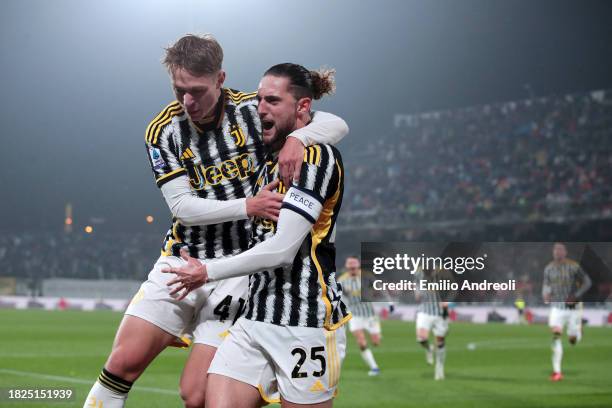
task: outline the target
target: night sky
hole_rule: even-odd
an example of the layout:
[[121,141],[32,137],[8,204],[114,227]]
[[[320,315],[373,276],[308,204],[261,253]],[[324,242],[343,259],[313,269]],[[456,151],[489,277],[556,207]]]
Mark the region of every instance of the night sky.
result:
[[[167,74],[160,63],[164,47],[187,32],[214,33],[225,50],[226,86],[253,91],[263,71],[275,63],[292,61],[313,69],[324,65],[337,68],[337,95],[315,106],[341,115],[351,126],[351,134],[342,145],[357,143],[391,131],[393,115],[525,98],[529,93],[544,95],[612,88],[612,1],[510,0],[379,1],[319,0],[305,2],[269,1],[82,1],[8,0],[3,3],[0,28],[1,167],[0,231],[61,229],[65,203],[72,202],[76,227],[104,219],[103,228],[115,231],[142,231],[148,228],[165,229],[169,224],[169,212],[154,182],[144,147],[144,130],[150,119],[173,98]],[[150,213],[160,222],[151,227],[143,219]]]

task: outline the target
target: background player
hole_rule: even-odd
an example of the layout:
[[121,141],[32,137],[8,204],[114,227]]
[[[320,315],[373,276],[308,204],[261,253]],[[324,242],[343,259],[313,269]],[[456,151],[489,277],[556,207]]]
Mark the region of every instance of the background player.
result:
[[[415,290],[415,298],[419,303],[416,320],[416,336],[417,340],[425,350],[426,354],[426,360],[428,364],[435,364],[434,371],[434,380],[443,380],[445,376],[444,368],[446,355],[445,340],[449,330],[448,315],[448,303],[441,300],[440,290]],[[425,280],[428,282],[437,282],[442,279],[443,271],[419,269],[414,276],[417,283],[421,280]],[[430,330],[435,337],[435,350],[429,341],[429,336]],[[448,278],[444,275],[444,279]]]
[[[345,337],[343,325],[351,316],[341,299],[341,288],[335,280],[335,222],[342,201],[343,183],[343,168],[339,152],[329,145],[316,145],[307,149],[300,179],[287,190],[277,226],[266,223],[257,224],[254,241],[264,241],[242,254],[204,265],[191,258],[187,266],[165,270],[178,276],[168,284],[178,284],[173,291],[184,296],[209,278],[213,281],[251,273],[247,312],[232,328],[228,337],[221,345],[209,370],[209,392],[206,399],[206,407],[251,407],[259,405],[265,396],[262,386],[277,383],[283,406],[331,406],[345,352]],[[264,140],[270,151],[269,159],[259,173],[258,185],[264,185],[279,176],[276,155],[290,132],[310,122],[312,101],[333,90],[333,71],[312,72],[297,64],[279,64],[266,71],[258,90],[259,106],[258,111],[262,120]]]
[[365,333],[367,331],[374,346],[379,346],[381,338],[381,328],[380,321],[374,310],[372,303],[368,302],[361,302],[361,269],[360,261],[357,257],[349,256],[345,262],[345,272],[338,280],[342,287],[343,298],[347,306],[353,317],[349,322],[349,330],[353,335],[360,349],[361,357],[368,366],[370,376],[375,376],[379,374],[380,370],[368,345]]
[[[165,238],[161,256],[129,306],[117,332],[112,351],[97,381],[91,389],[84,406],[106,408],[123,407],[133,383],[157,355],[167,346],[177,343],[185,331],[193,329],[194,343],[181,379],[181,395],[188,407],[202,406],[204,400],[206,380],[204,375],[226,330],[244,310],[248,281],[245,277],[208,285],[181,302],[172,297],[166,285],[169,276],[161,274],[161,268],[185,265],[179,254],[183,249],[198,259],[209,260],[235,254],[247,249],[250,236],[250,215],[276,220],[280,209],[280,195],[263,188],[257,197],[250,198],[255,180],[255,170],[265,156],[255,96],[224,88],[225,74],[222,68],[223,50],[213,37],[186,35],[166,50],[165,64],[168,69],[177,100],[166,107],[149,125],[145,135],[149,159],[156,181],[173,215],[173,223]],[[302,142],[319,141],[334,142],[347,133],[346,125],[338,118],[316,114],[323,121],[303,128],[289,138],[279,158],[280,171],[290,178],[299,177],[304,149]],[[187,327],[195,321],[195,328]]]
[[581,298],[591,286],[591,280],[577,262],[567,258],[567,247],[561,243],[555,243],[552,250],[553,260],[545,267],[542,293],[545,304],[551,303],[551,308],[549,319],[549,326],[553,334],[552,347],[552,358],[553,372],[549,378],[553,381],[559,381],[563,379],[561,367],[563,352],[561,337],[563,329],[567,324],[567,334],[571,345],[575,345],[582,337],[582,305]]
[[526,304],[524,298],[520,297],[515,300],[514,305],[516,309],[518,317],[518,324],[528,324],[528,322],[525,313]]

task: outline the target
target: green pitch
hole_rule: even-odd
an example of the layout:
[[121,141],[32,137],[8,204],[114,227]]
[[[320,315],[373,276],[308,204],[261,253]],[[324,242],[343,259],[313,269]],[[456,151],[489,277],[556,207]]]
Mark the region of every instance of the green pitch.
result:
[[[370,378],[353,339],[349,341],[347,357],[342,369],[339,395],[335,407],[540,407],[612,407],[612,328],[586,328],[583,342],[573,349],[564,341],[564,382],[549,383],[550,364],[549,335],[545,326],[524,326],[453,324],[447,343],[446,381],[438,382],[433,381],[433,368],[427,365],[422,350],[414,341],[414,324],[400,322],[383,322],[383,345],[373,351],[383,373],[378,377]],[[70,403],[28,402],[12,402],[0,399],[0,407],[24,408],[29,407],[80,407],[108,354],[121,314],[109,312],[60,312],[0,310],[0,389],[42,387],[73,388],[77,398]],[[179,376],[188,351],[171,349],[164,352],[138,381],[132,390],[127,407],[182,407],[177,391]],[[473,351],[466,347],[473,342]]]

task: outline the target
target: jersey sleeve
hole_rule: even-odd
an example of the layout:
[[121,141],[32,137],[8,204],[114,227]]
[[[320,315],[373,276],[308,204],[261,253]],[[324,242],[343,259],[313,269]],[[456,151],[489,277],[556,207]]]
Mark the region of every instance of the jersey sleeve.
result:
[[592,281],[588,274],[584,270],[580,265],[576,263],[575,267],[578,281],[578,284],[575,293],[573,294],[576,299],[580,299],[592,286]]
[[285,195],[282,205],[282,208],[288,209],[298,213],[304,217],[313,224],[317,221],[326,200],[338,192],[340,185],[342,168],[340,163],[338,151],[328,145],[316,145],[306,148],[299,181],[291,186]]
[[417,301],[420,299],[417,299],[421,296],[422,292],[420,288],[420,284],[419,283],[422,278],[423,280],[423,272],[421,268],[420,267],[415,271],[413,281],[414,281],[416,286],[415,287],[414,294]]
[[172,117],[181,112],[181,107],[178,103],[174,103],[165,108],[149,125],[145,133],[145,142],[149,161],[157,186],[160,187],[167,182],[187,173],[186,170],[182,165],[180,158],[179,148],[176,141],[174,127],[172,124]]
[[320,111],[313,113],[312,121],[306,126],[293,131],[289,136],[294,137],[300,140],[304,146],[308,146],[318,144],[338,144],[349,132],[349,128],[345,121],[341,118],[333,114]]
[[545,297],[551,294],[552,290],[550,282],[550,273],[551,265],[549,264],[545,267],[543,275],[542,294]]

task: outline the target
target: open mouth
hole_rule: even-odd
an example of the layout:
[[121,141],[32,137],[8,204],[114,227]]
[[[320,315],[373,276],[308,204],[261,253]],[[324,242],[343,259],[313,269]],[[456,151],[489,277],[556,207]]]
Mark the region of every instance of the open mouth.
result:
[[262,126],[264,130],[269,130],[274,126],[274,122],[269,120],[263,120],[262,122]]

